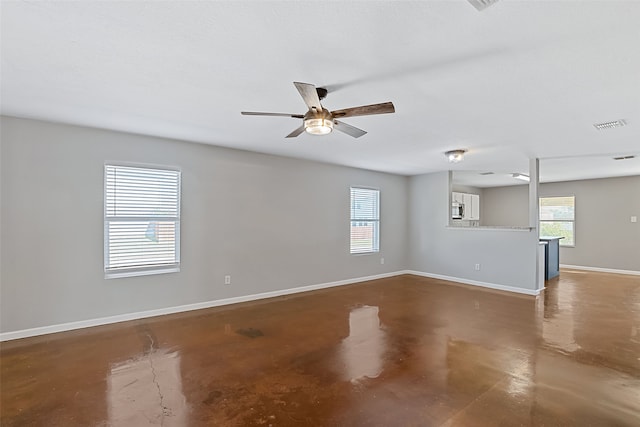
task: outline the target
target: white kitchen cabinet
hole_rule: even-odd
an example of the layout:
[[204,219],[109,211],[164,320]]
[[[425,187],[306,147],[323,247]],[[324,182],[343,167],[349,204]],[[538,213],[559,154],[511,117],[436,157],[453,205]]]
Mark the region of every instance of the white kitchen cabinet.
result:
[[452,202],[457,202],[461,204],[464,204],[464,193],[454,192],[452,192]]
[[461,220],[475,221],[479,221],[480,217],[480,206],[479,195],[473,194],[464,193],[452,192],[452,202],[456,202],[460,203],[464,205],[464,214]]
[[469,220],[478,221],[479,221],[480,217],[480,206],[479,195],[473,194],[471,194],[471,207],[469,215]]

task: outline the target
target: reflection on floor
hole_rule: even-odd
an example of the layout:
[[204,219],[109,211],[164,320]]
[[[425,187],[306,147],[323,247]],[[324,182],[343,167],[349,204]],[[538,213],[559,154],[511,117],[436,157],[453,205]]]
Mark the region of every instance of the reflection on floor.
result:
[[379,317],[379,307],[364,306],[353,308],[349,314],[349,336],[342,340],[341,347],[341,354],[344,360],[344,367],[345,379],[355,382],[361,378],[378,378],[383,368],[383,360],[385,347],[385,332],[381,328]]
[[149,332],[144,331],[148,340],[146,349],[138,356],[120,363],[113,364],[107,378],[108,418],[108,426],[141,426],[149,424],[167,426],[187,426],[186,409],[186,400],[182,393],[180,366],[180,356],[178,352],[172,352],[165,349],[157,349],[153,338]]
[[408,275],[304,294],[2,343],[1,354],[1,426],[208,426],[296,426],[512,426],[639,426],[640,418],[640,277],[566,270],[547,283],[548,287],[539,298],[509,294]]

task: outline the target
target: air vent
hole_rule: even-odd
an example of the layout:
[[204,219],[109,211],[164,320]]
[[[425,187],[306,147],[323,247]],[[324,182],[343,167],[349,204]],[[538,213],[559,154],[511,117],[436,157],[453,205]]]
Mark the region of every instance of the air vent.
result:
[[625,120],[623,119],[619,119],[621,120],[617,120],[613,121],[594,124],[594,127],[599,130],[610,129],[625,126],[626,124]]
[[478,174],[484,176],[490,175],[492,175],[495,173],[493,172],[482,172]]
[[633,155],[626,155],[628,156],[622,156],[612,158],[615,160],[622,160],[633,159],[636,157]]
[[468,2],[474,6],[478,11],[481,11],[490,6],[498,1],[499,0],[468,0]]

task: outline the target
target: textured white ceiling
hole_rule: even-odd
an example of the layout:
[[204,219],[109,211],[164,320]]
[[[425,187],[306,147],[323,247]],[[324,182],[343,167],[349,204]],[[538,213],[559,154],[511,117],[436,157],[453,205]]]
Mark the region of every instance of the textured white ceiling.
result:
[[[640,1],[530,1],[502,0],[480,13],[465,0],[441,1],[343,1],[79,2],[2,1],[1,114],[78,124],[179,139],[409,175],[449,169],[443,151],[456,148],[469,149],[465,161],[452,167],[457,170],[527,172],[529,157],[541,157],[543,176],[547,181],[640,173]],[[370,132],[358,140],[338,132],[322,137],[304,134],[293,140],[283,138],[301,123],[292,118],[240,116],[241,110],[303,113],[307,110],[291,82],[300,81],[328,87],[330,93],[323,103],[329,110],[388,101],[394,101],[396,114],[350,118],[343,121]],[[627,127],[598,132],[592,124],[625,118]],[[611,156],[637,154],[637,159],[614,163]],[[602,158],[595,168],[593,158]]]

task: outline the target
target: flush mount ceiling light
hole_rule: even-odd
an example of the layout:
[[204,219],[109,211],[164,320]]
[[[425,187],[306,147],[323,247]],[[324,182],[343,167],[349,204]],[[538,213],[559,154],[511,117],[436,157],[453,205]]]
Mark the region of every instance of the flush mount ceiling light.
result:
[[610,129],[625,126],[627,122],[623,119],[619,119],[621,120],[617,120],[613,121],[594,124],[593,126],[598,130]]
[[461,149],[457,149],[455,150],[451,150],[444,153],[450,163],[457,163],[463,160],[464,156],[464,155],[467,151],[468,150]]
[[524,174],[518,173],[513,173],[512,176],[513,178],[518,179],[523,181],[528,182],[530,181],[530,177]]

